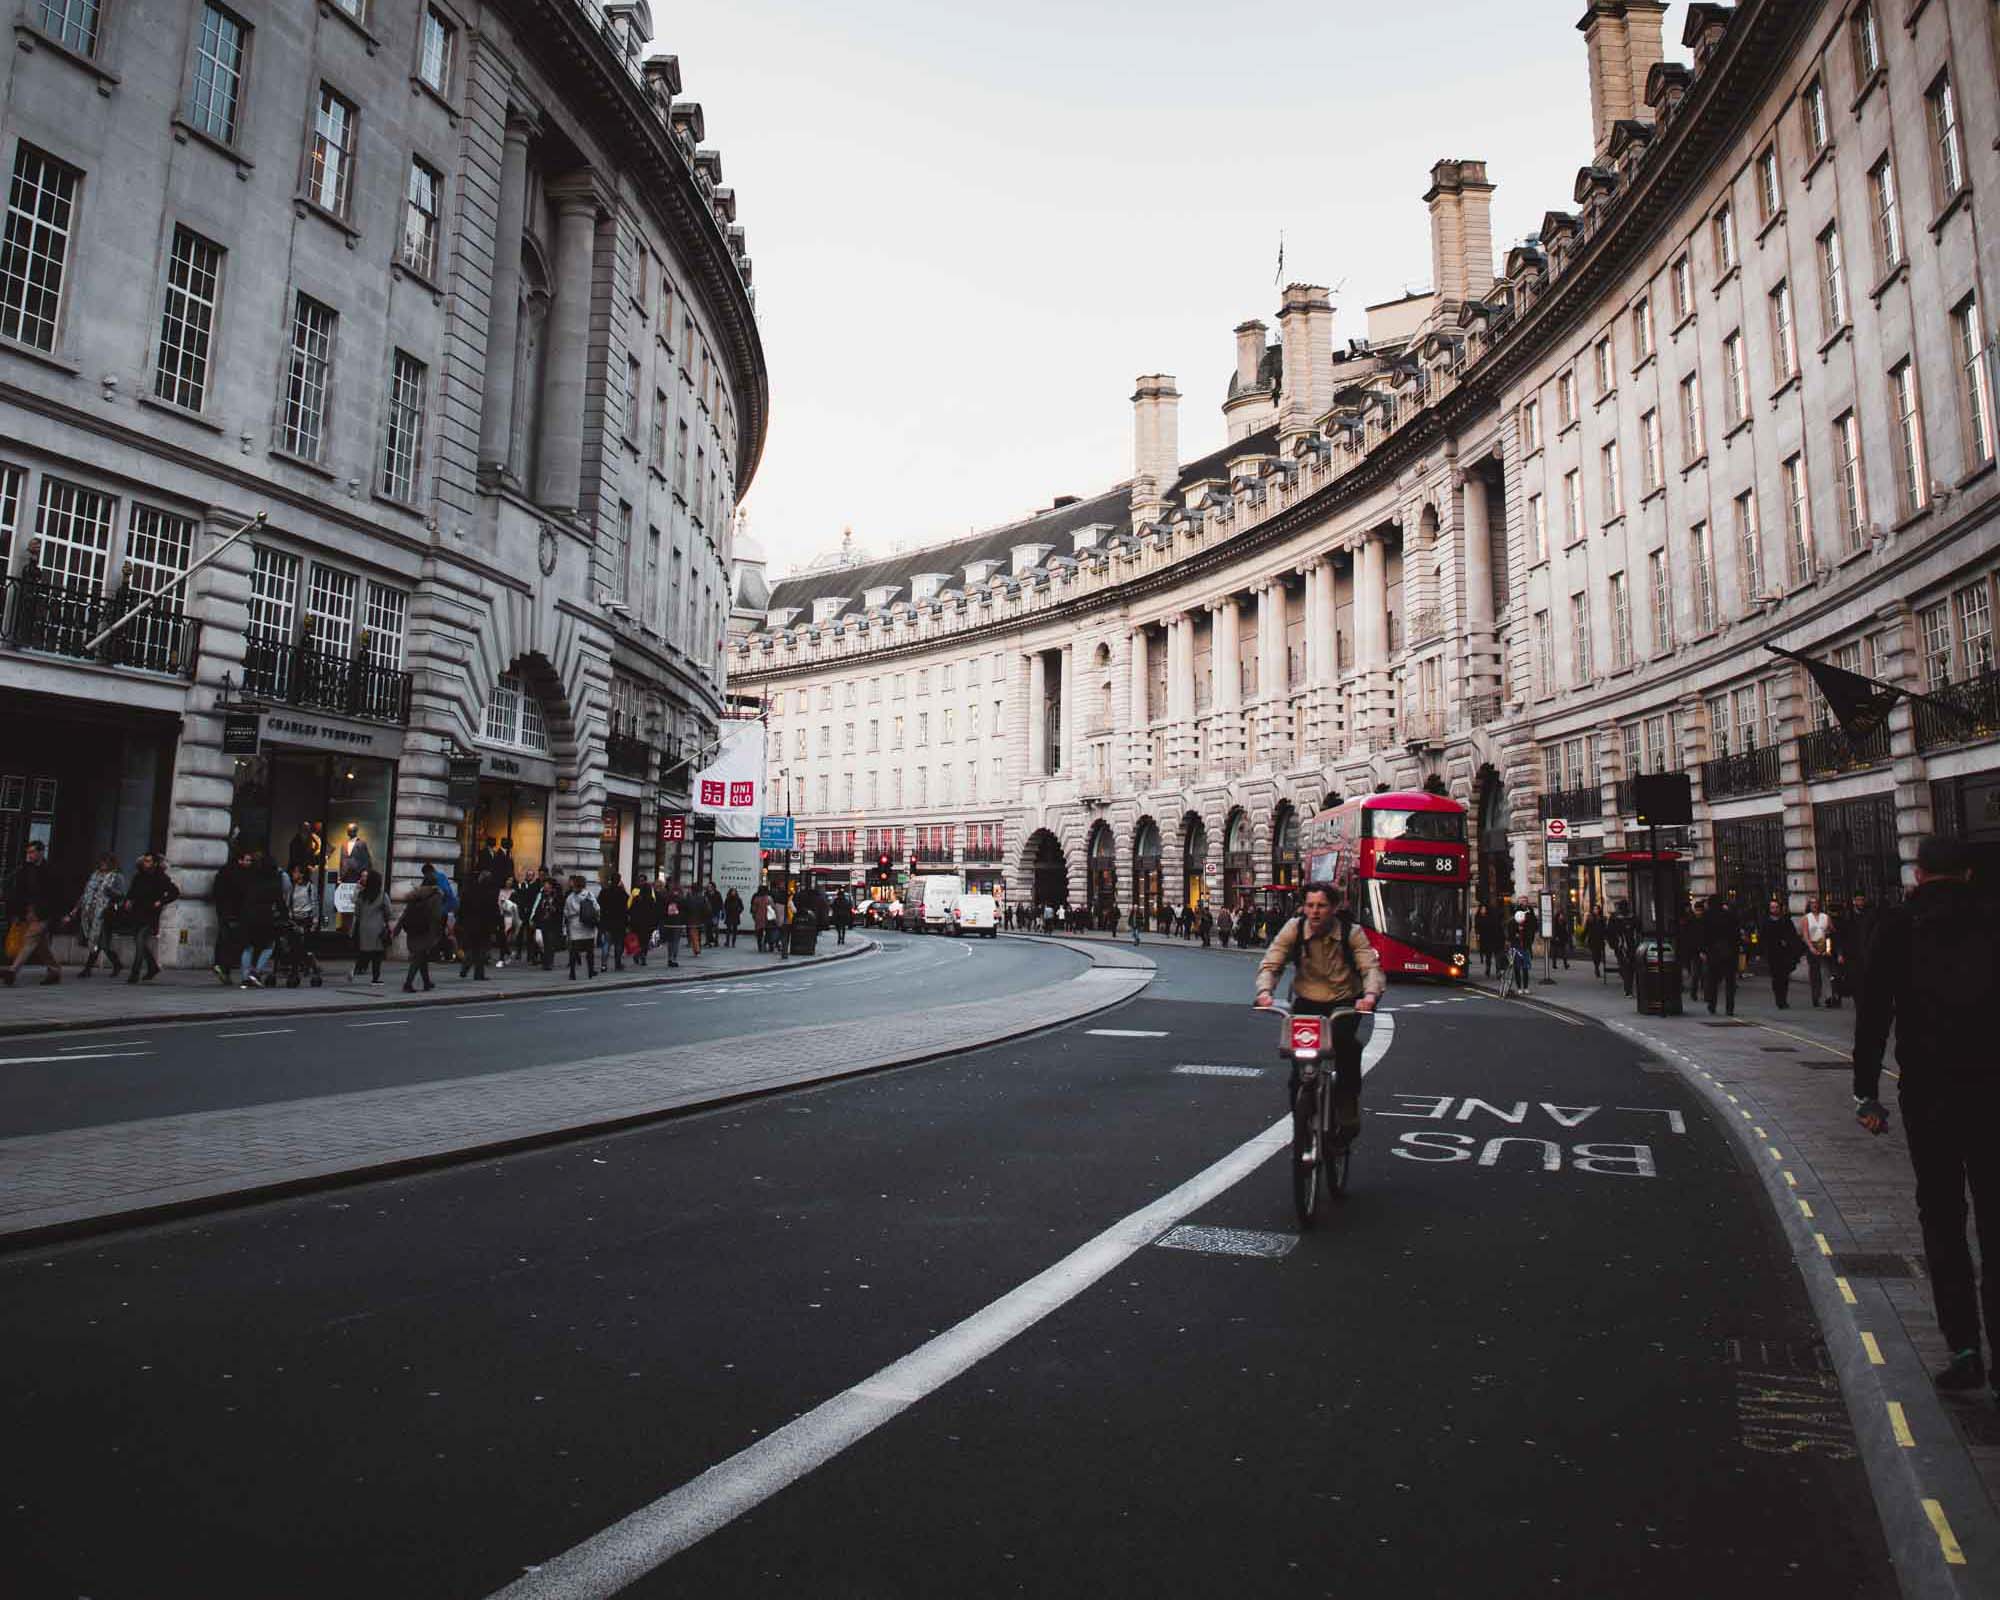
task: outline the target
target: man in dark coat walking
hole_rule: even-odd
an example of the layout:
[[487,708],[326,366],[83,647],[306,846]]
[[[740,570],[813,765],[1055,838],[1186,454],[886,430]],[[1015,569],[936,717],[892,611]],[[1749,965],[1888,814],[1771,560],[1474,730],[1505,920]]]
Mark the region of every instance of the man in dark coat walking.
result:
[[1719,991],[1725,999],[1727,1015],[1734,1016],[1741,936],[1741,922],[1733,902],[1718,896],[1711,898],[1702,919],[1702,943],[1706,964],[1706,1002],[1709,1013],[1715,1014]]
[[[1970,857],[1962,841],[1928,836],[1918,848],[1916,889],[1905,903],[1880,912],[1864,964],[1852,1063],[1857,1120],[1874,1135],[1885,1131],[1890,1119],[1877,1098],[1885,1044],[1894,1025],[1900,1100],[1916,1182],[1916,1197],[1938,1325],[1952,1356],[1933,1378],[1942,1392],[1979,1390],[1987,1381],[1986,1342],[2000,1341],[2000,1259],[1983,1259],[1990,1245],[2000,1258],[2000,1144],[1993,1139],[1994,1118],[2000,1114],[2000,1062],[1991,1040],[1991,997],[2000,990],[2000,933],[1980,906],[1970,884]],[[1976,1275],[1967,1236],[1969,1190],[1984,1268]]]

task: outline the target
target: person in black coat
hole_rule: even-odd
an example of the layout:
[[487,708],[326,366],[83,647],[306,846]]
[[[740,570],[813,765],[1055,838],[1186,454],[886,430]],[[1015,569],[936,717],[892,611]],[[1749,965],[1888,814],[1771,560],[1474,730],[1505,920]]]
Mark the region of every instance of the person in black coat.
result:
[[605,945],[613,970],[623,971],[625,939],[630,923],[630,902],[627,891],[619,875],[614,872],[602,885],[598,898],[599,936]]
[[1733,902],[1719,896],[1711,898],[1701,921],[1702,946],[1706,968],[1706,1004],[1710,1013],[1715,1014],[1719,992],[1726,1000],[1727,1015],[1734,1016],[1741,935],[1741,920]]
[[156,977],[160,970],[156,949],[159,920],[165,907],[180,897],[179,889],[168,876],[162,859],[150,852],[139,856],[136,870],[123,904],[123,922],[135,939],[130,974],[126,981],[133,984]]
[[1835,970],[1829,1007],[1838,1007],[1843,996],[1859,997],[1866,978],[1870,951],[1878,914],[1869,904],[1865,894],[1857,890],[1852,896],[1849,907],[1835,914],[1833,933]]
[[491,869],[475,874],[473,880],[461,893],[458,917],[461,958],[460,977],[472,976],[477,982],[486,980],[486,963],[496,935],[495,930],[503,926],[498,883]]
[[635,892],[629,909],[629,924],[638,948],[634,959],[638,966],[645,967],[654,934],[660,924],[661,917],[660,906],[651,881],[642,879]]
[[1781,1009],[1789,1009],[1788,992],[1792,974],[1805,953],[1804,943],[1780,896],[1773,895],[1770,900],[1766,912],[1759,925],[1758,940],[1772,986],[1775,1003]]
[[240,954],[241,987],[263,987],[269,980],[278,924],[286,910],[285,884],[271,861],[260,854],[256,856],[242,886],[240,902],[241,949]]
[[244,945],[243,914],[244,900],[254,869],[255,853],[247,847],[239,849],[235,856],[218,870],[212,884],[211,895],[218,921],[217,941],[212,969],[219,981],[225,984],[238,981],[234,976]]
[[837,943],[845,944],[848,930],[851,926],[853,918],[852,906],[844,890],[836,893],[830,907],[830,919],[837,936]]

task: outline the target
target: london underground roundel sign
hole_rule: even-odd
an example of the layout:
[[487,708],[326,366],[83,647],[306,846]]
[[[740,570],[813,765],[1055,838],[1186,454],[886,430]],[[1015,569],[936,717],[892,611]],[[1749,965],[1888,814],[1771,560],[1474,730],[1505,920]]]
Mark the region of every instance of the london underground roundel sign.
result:
[[1569,838],[1568,825],[1566,819],[1560,818],[1547,818],[1545,826],[1547,839],[1551,841],[1563,841]]

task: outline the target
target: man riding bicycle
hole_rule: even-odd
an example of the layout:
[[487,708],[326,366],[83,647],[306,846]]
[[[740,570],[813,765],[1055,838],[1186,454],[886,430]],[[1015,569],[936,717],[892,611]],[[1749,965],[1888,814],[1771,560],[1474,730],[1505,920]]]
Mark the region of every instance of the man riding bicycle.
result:
[[[1294,1014],[1324,1016],[1350,1002],[1358,1012],[1372,1012],[1388,984],[1366,933],[1338,912],[1332,885],[1316,882],[1306,888],[1300,916],[1287,920],[1271,943],[1258,969],[1256,1007],[1267,1008],[1273,1004],[1273,992],[1286,966],[1293,967],[1292,1006]],[[1340,1141],[1351,1141],[1360,1126],[1361,1049],[1355,1022],[1335,1025],[1334,1107]],[[1311,1106],[1300,1106],[1298,1065],[1293,1064],[1287,1098],[1295,1119],[1311,1116]]]

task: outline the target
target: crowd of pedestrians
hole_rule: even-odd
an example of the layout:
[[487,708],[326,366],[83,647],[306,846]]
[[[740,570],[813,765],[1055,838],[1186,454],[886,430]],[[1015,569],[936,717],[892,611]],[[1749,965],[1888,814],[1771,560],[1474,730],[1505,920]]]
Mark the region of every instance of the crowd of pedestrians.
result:
[[1234,945],[1240,948],[1263,947],[1296,911],[1290,904],[1259,906],[1246,900],[1235,907],[1204,904],[1199,907],[1133,907],[1128,912],[1113,903],[1081,908],[1067,903],[1004,905],[1001,909],[1001,926],[1008,931],[1060,934],[1064,932],[1127,933],[1137,944],[1145,933],[1199,943],[1205,948]]

